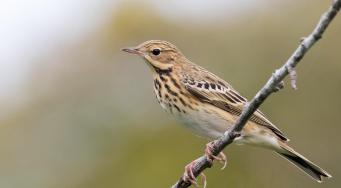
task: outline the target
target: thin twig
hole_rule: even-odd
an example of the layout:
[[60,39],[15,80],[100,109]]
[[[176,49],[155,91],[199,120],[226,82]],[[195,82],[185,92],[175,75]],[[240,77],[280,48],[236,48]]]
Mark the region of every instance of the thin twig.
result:
[[[226,131],[222,137],[214,142],[212,150],[213,155],[217,155],[228,145],[232,143],[252,115],[257,109],[265,100],[269,95],[278,90],[278,86],[287,75],[290,74],[291,83],[293,88],[296,88],[296,75],[295,68],[296,66],[304,56],[307,51],[319,40],[326,29],[340,9],[341,5],[341,0],[334,0],[330,8],[323,14],[314,30],[308,37],[302,38],[300,44],[291,56],[281,68],[277,69],[260,91],[259,91],[251,101],[244,106],[242,113],[234,125],[231,129]],[[193,168],[193,172],[196,177],[207,168],[211,167],[211,163],[205,155],[197,159],[197,162]],[[173,185],[172,188],[185,188],[190,186],[192,184],[189,182],[185,182],[183,177],[181,177],[176,184]]]

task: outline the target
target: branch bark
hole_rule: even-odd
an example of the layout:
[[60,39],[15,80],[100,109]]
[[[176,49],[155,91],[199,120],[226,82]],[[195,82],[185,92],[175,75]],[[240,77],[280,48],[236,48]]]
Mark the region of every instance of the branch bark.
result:
[[[309,36],[302,39],[300,44],[285,64],[274,72],[265,85],[261,89],[254,97],[250,102],[245,105],[242,113],[234,125],[231,129],[226,131],[222,137],[214,141],[212,152],[214,155],[218,155],[225,147],[232,143],[252,115],[258,108],[267,98],[271,93],[278,91],[278,86],[280,86],[283,79],[289,74],[291,82],[292,87],[296,90],[296,73],[294,69],[304,56],[309,49],[319,40],[326,29],[336,15],[340,9],[341,5],[341,0],[334,0],[332,4],[328,10],[322,15],[318,23],[315,28]],[[193,172],[196,177],[207,168],[211,168],[211,163],[204,154],[195,161],[197,161],[193,169]],[[189,182],[185,182],[182,176],[171,188],[185,188],[190,186],[192,184]]]

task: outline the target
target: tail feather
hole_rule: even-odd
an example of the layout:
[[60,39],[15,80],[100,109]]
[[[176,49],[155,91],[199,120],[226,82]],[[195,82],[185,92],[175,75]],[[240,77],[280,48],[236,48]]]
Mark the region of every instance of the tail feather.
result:
[[281,143],[281,150],[278,150],[277,153],[288,160],[307,174],[314,179],[319,182],[322,182],[322,177],[324,177],[328,178],[332,177],[329,173],[324,170],[310,161],[300,154],[295,151],[286,144],[285,143]]

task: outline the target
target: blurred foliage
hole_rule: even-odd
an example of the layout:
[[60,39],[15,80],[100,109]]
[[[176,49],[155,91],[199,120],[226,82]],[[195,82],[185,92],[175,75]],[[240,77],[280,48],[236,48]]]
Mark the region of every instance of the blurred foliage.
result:
[[[195,24],[186,19],[177,21],[171,20],[146,3],[120,3],[111,16],[98,30],[77,43],[42,55],[33,61],[38,62],[37,66],[32,67],[30,79],[26,81],[27,92],[23,94],[30,99],[19,108],[0,121],[0,187],[46,188],[73,187],[85,188],[89,187],[169,187],[180,177],[186,164],[203,153],[203,148],[207,140],[194,136],[161,111],[152,92],[152,84],[149,71],[142,60],[120,52],[119,48],[135,45],[149,39],[162,39],[170,41],[177,45],[189,59],[205,67],[231,83],[246,97],[251,98],[265,82],[273,70],[283,64],[297,46],[299,39],[311,32],[322,12],[328,8],[330,1],[305,1],[272,2],[272,6],[258,7],[256,12],[252,11],[233,16]],[[335,177],[323,183],[323,187],[340,187],[341,166],[339,165],[341,152],[338,146],[340,128],[338,124],[341,102],[339,95],[341,91],[341,57],[340,50],[341,15],[338,15],[320,42],[307,54],[298,70],[298,91],[292,91],[288,84],[285,89],[269,98],[262,108],[272,121],[286,133],[291,140],[291,145],[304,155],[330,172]],[[270,152],[258,148],[231,146],[225,150],[229,159],[228,168],[220,172],[218,164],[206,172],[208,179],[208,187],[316,187],[320,186],[287,162]]]

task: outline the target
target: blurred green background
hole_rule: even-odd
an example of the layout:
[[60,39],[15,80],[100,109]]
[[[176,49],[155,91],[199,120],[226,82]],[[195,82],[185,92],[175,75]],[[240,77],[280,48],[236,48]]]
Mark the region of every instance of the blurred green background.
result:
[[[202,0],[174,1],[119,1],[99,0],[45,1],[41,0],[19,1],[4,0],[0,2],[0,144],[0,188],[49,188],[170,187],[181,175],[186,164],[202,154],[206,140],[194,136],[161,110],[154,97],[150,72],[142,59],[120,52],[121,47],[133,46],[150,39],[164,39],[176,44],[188,58],[227,80],[246,97],[250,99],[262,86],[274,70],[283,64],[298,45],[300,38],[310,33],[321,15],[329,6],[331,1],[306,0],[296,1],[249,0],[237,1]],[[218,187],[341,187],[341,167],[340,130],[341,55],[340,51],[341,15],[338,15],[326,32],[321,41],[311,49],[298,68],[298,91],[293,91],[287,83],[284,90],[271,96],[262,106],[262,110],[291,140],[291,145],[298,151],[331,173],[335,177],[319,185],[286,161],[269,151],[247,146],[230,146],[225,149],[229,162],[225,170],[221,171],[218,164],[206,171],[209,188]]]

